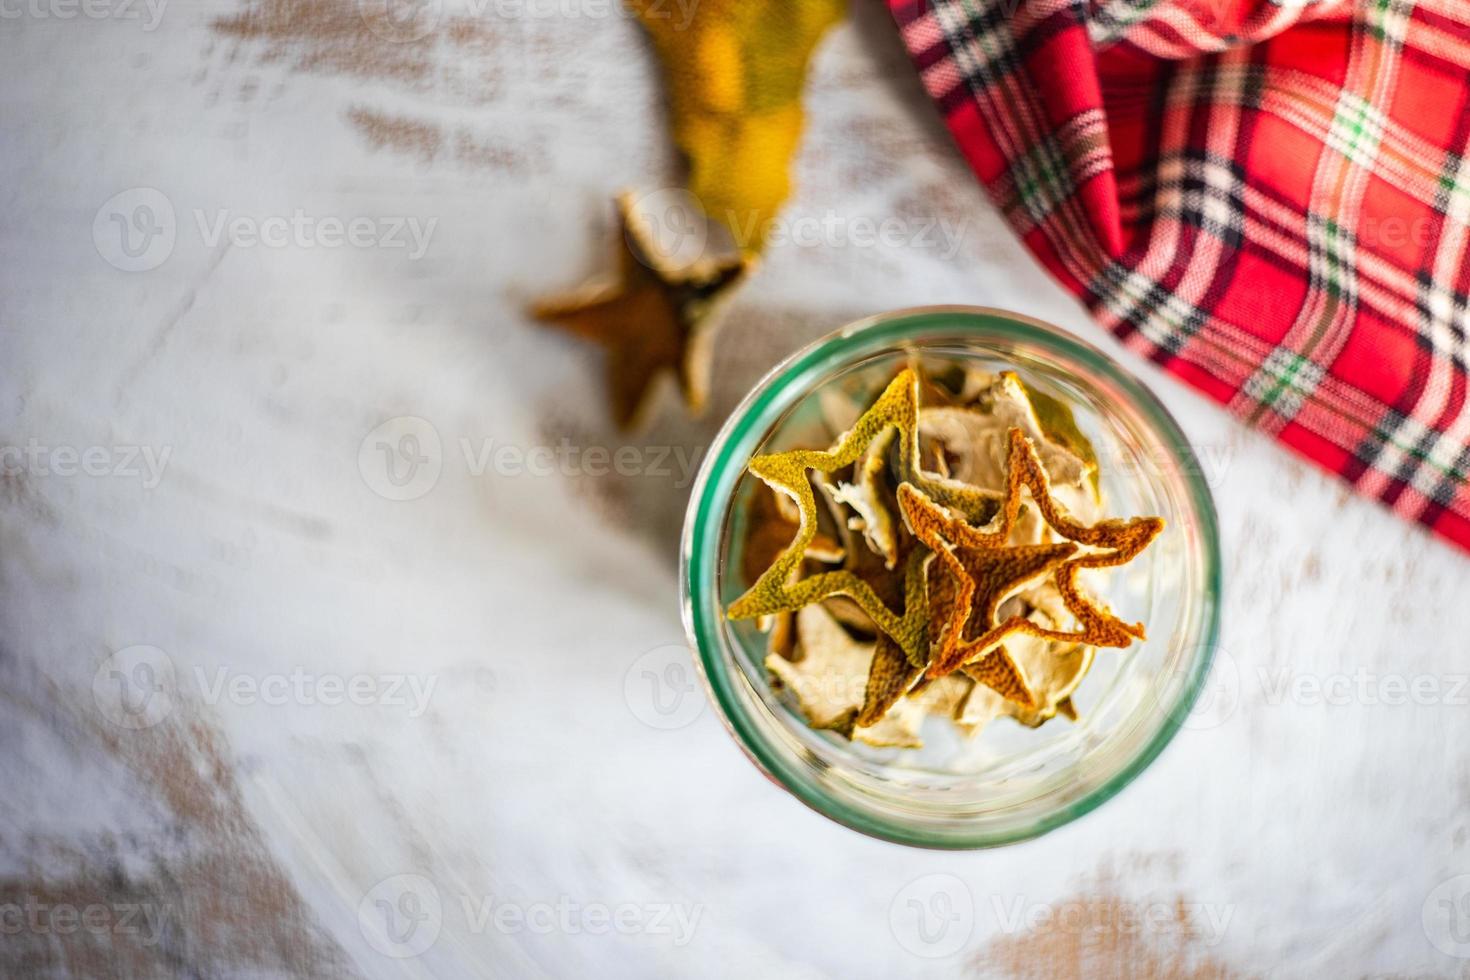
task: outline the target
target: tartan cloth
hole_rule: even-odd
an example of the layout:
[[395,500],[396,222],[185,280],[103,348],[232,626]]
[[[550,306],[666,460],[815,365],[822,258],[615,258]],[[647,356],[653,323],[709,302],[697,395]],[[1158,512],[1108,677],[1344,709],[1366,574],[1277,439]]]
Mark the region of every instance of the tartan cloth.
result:
[[1111,332],[1238,415],[1411,519],[1470,550],[1470,402],[1467,397],[1470,188],[1470,3],[1465,0],[1276,0],[888,0],[904,42],[964,155],[1027,247]]

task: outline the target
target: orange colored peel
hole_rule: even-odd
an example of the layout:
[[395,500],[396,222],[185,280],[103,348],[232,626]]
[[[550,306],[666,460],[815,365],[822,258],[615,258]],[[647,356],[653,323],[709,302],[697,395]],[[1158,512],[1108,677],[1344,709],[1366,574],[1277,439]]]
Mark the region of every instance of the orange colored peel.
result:
[[[822,658],[836,649],[858,651],[842,660],[832,704],[818,704],[810,691],[800,699],[810,724],[876,745],[919,746],[917,723],[927,714],[942,713],[969,734],[1003,714],[1033,728],[1058,714],[1076,717],[1071,697],[1099,646],[1122,647],[1144,636],[1143,625],[1126,623],[1080,589],[1080,569],[1124,564],[1145,549],[1164,526],[1159,518],[1082,522],[1067,507],[1095,514],[1096,493],[1069,496],[1095,478],[1096,465],[1048,434],[1018,377],[1010,371],[964,383],[964,395],[951,395],[923,380],[915,363],[895,376],[878,398],[828,450],[801,449],[755,456],[748,469],[774,493],[760,496],[768,517],[760,542],[761,560],[747,552],[743,567],[751,587],[727,609],[732,620],[777,614],[823,624],[832,640],[809,635],[794,653],[772,649],[771,671],[793,681],[831,668]],[[925,459],[965,461],[964,453],[985,452],[988,467],[970,483],[928,470],[919,464],[921,405],[924,412],[974,413],[943,434],[930,428]],[[824,489],[844,547],[819,539],[815,485]],[[835,558],[841,553],[842,570],[811,573],[814,555]],[[1048,466],[1064,473],[1054,497]],[[1024,611],[998,622],[1003,606]],[[1079,431],[1068,442],[1087,447]]]
[[[748,580],[756,579],[788,545],[799,526],[798,521],[790,519],[782,510],[776,492],[766,487],[758,487],[752,496],[747,509],[745,541],[742,558],[742,570]],[[817,532],[807,547],[805,556],[822,562],[833,563],[844,559],[844,548],[827,535]]]
[[994,690],[1007,700],[1028,708],[1036,706],[1035,695],[1030,691],[1018,666],[1003,646],[999,646],[975,663],[963,666],[960,671],[977,683]]
[[990,528],[981,531],[960,518],[934,511],[937,533],[960,548],[991,548],[997,535],[1008,536],[1020,513],[1022,489],[1030,491],[1033,502],[1045,521],[1060,537],[1092,549],[1061,561],[1055,571],[1055,583],[1067,610],[1079,621],[1080,631],[1047,629],[1022,616],[1015,616],[988,628],[975,639],[947,647],[930,661],[926,676],[938,679],[987,654],[1010,634],[1025,633],[1036,637],[1106,647],[1124,647],[1146,635],[1142,623],[1127,624],[1089,598],[1076,581],[1081,569],[1122,565],[1136,557],[1163,530],[1162,518],[1140,517],[1125,521],[1107,520],[1088,526],[1074,520],[1051,499],[1049,480],[1031,443],[1018,428],[1009,432],[1008,485],[1002,509]]
[[[949,662],[963,643],[993,626],[997,610],[1008,596],[1058,566],[1078,550],[1074,543],[1008,545],[1009,527],[989,531],[972,531],[964,545],[952,546],[944,538],[954,519],[907,482],[899,487],[898,498],[905,521],[917,539],[934,552],[938,569],[931,571],[929,597],[931,608],[931,662]],[[1022,678],[1022,673],[1002,645],[965,669],[969,677],[1030,708],[1035,703]]]
[[687,405],[697,411],[704,405],[708,388],[710,353],[709,323],[714,319],[713,303],[744,277],[750,267],[747,259],[707,262],[686,269],[674,268],[653,246],[646,218],[636,214],[631,196],[624,193],[617,200],[620,226],[617,280],[593,280],[572,291],[537,301],[530,310],[533,317],[603,346],[607,353],[608,388],[614,419],[620,427],[635,428],[644,417],[653,383],[664,373],[674,372]]
[[864,703],[854,723],[858,726],[871,726],[877,724],[898,701],[902,696],[911,690],[923,671],[922,665],[915,666],[900,646],[887,635],[880,633],[877,638],[864,694]]
[[928,608],[924,570],[928,552],[916,548],[905,565],[905,597],[903,613],[894,612],[879,599],[869,584],[848,570],[821,573],[791,584],[791,577],[818,531],[816,503],[808,471],[831,473],[857,461],[874,441],[890,429],[898,430],[899,472],[931,497],[968,514],[994,511],[997,494],[923,473],[912,465],[917,456],[918,375],[911,369],[902,370],[832,450],[799,450],[756,456],[749,462],[749,471],[774,489],[791,497],[798,505],[800,521],[795,538],[748,590],[727,608],[730,619],[747,619],[800,608],[833,595],[845,595],[854,600],[903,650],[913,664],[928,662]]

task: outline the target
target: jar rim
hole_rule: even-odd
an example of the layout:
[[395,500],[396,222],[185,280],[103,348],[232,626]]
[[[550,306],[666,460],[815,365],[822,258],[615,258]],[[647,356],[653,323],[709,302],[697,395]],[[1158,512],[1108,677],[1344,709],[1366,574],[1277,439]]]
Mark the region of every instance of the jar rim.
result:
[[[805,346],[772,368],[735,408],[717,434],[693,487],[682,535],[680,561],[681,610],[687,638],[707,693],[731,736],[757,767],[808,807],[835,821],[871,837],[914,846],[941,849],[972,849],[999,846],[1034,838],[1085,815],[1118,794],[1157,758],[1182,725],[1205,685],[1218,641],[1221,576],[1217,519],[1211,495],[1189,442],[1173,417],[1154,394],[1106,353],[1044,321],[1002,309],[961,305],[937,305],[898,310],[855,321]],[[778,418],[829,371],[865,353],[883,350],[932,332],[960,339],[967,334],[1031,342],[1097,373],[1122,390],[1176,458],[1198,526],[1204,561],[1202,621],[1196,640],[1201,650],[1156,733],[1125,765],[1072,802],[1025,825],[1003,831],[936,828],[853,806],[809,774],[769,736],[739,699],[720,653],[723,646],[706,598],[718,587],[718,562],[707,558],[717,553],[722,524],[751,452]]]

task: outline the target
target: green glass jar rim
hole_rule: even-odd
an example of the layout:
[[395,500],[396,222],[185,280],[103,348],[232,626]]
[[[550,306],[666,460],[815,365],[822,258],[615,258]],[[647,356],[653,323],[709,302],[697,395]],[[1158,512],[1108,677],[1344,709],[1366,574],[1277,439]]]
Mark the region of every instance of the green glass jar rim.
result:
[[[1216,512],[1203,473],[1181,428],[1156,396],[1105,353],[1043,321],[1000,309],[952,305],[899,310],[854,322],[798,351],[767,373],[730,416],[715,439],[692,491],[681,547],[681,609],[686,632],[707,691],[736,742],[761,770],[812,809],[843,825],[875,838],[915,846],[940,849],[974,849],[1000,846],[1034,838],[1085,815],[1118,794],[1156,759],[1180,728],[1204,688],[1218,640],[1221,573]],[[1159,730],[1125,766],[1074,802],[1023,827],[1002,831],[918,825],[898,817],[854,807],[810,774],[766,733],[738,696],[721,657],[720,620],[711,616],[708,598],[717,588],[718,563],[707,559],[718,547],[725,511],[752,452],[777,419],[829,370],[861,353],[878,351],[942,330],[950,338],[973,332],[994,341],[1007,339],[1036,343],[1071,359],[1122,389],[1175,455],[1186,480],[1205,560],[1203,623],[1196,640],[1203,654],[1196,658]]]

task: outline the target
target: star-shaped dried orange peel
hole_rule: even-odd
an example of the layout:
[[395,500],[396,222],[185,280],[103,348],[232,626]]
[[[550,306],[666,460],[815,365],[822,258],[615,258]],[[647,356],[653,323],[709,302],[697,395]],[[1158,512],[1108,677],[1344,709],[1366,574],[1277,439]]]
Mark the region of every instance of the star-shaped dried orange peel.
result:
[[[745,533],[741,564],[742,571],[748,581],[754,581],[764,572],[789,544],[799,528],[799,517],[788,514],[781,504],[785,497],[769,487],[757,486],[747,506]],[[818,532],[807,546],[806,556],[824,563],[841,562],[845,556],[845,548],[826,534]],[[791,510],[797,509],[788,503]]]
[[925,576],[926,550],[916,548],[906,561],[904,611],[897,614],[882,602],[867,582],[848,570],[820,573],[792,583],[790,579],[818,530],[816,503],[808,471],[831,473],[858,460],[870,444],[889,429],[898,429],[898,470],[904,479],[922,488],[930,497],[967,515],[987,515],[995,510],[998,494],[923,473],[913,464],[917,457],[918,375],[911,369],[903,369],[832,450],[796,450],[753,457],[748,466],[750,472],[776,490],[796,500],[801,516],[796,537],[751,587],[727,608],[730,619],[747,619],[799,608],[834,595],[847,595],[873,619],[878,628],[894,639],[912,662],[923,663],[928,660],[928,611]]
[[[966,639],[991,627],[1002,602],[1016,591],[1054,569],[1078,550],[1072,542],[1030,545],[1009,545],[1009,526],[992,531],[973,530],[963,544],[951,545],[944,536],[954,520],[912,484],[904,483],[898,488],[898,499],[905,522],[917,539],[935,553],[935,566],[930,572],[931,642],[930,662],[949,662]],[[963,667],[969,677],[1028,707],[1035,704],[1019,669],[1004,647],[1000,645],[976,662]]]
[[[911,484],[899,487],[900,506],[906,522],[917,538],[937,554],[930,574],[931,658],[945,658],[965,639],[982,631],[978,624],[993,624],[995,612],[1009,595],[1054,568],[1075,550],[1075,545],[1008,545],[1007,536],[997,533],[979,546],[952,549],[940,534],[939,517],[948,517]],[[1036,701],[1017,663],[1003,644],[961,670],[973,680],[996,691],[1005,699],[1030,708]]]
[[[906,693],[910,693],[921,673],[923,665],[913,666],[908,655],[890,635],[878,628],[875,632],[872,656],[861,707],[853,724],[856,728],[868,728],[879,724]],[[905,601],[908,562],[914,551],[923,551],[912,536],[895,534],[893,539],[895,568],[890,566],[887,558],[863,543],[864,533],[851,527],[843,527],[848,541],[845,568],[872,587],[877,598],[890,609]],[[846,599],[829,598],[822,603],[846,623],[872,628],[875,624],[860,610],[845,610]],[[842,522],[841,512],[847,505],[833,497],[831,483],[821,483],[821,487],[828,491],[827,498]],[[867,620],[866,624],[857,624],[857,617]]]
[[[751,495],[747,508],[741,567],[747,581],[754,581],[788,544],[798,528],[795,504],[783,495],[761,484]],[[789,657],[795,645],[795,630],[791,612],[764,618],[758,625],[768,633],[771,652]],[[827,535],[819,532],[807,548],[806,557],[819,562],[832,563],[844,561],[845,553],[844,547]]]
[[646,217],[635,209],[633,195],[624,193],[617,200],[620,227],[617,281],[594,280],[571,292],[537,301],[530,310],[535,318],[602,345],[606,349],[609,395],[615,423],[624,428],[634,428],[643,420],[655,380],[667,372],[675,373],[687,405],[696,412],[703,407],[708,392],[711,330],[716,301],[746,275],[750,267],[749,258],[707,259],[677,268],[658,249]]
[[[976,733],[995,718],[1008,717],[1025,726],[1035,728],[1060,715],[1076,721],[1076,713],[1070,702],[1070,692],[1078,686],[1090,667],[1095,648],[1076,645],[1061,645],[1024,635],[1008,638],[1006,646],[1024,673],[1028,689],[1032,691],[1036,704],[1028,707],[1006,699],[990,688],[977,684],[971,685],[967,696],[954,715],[955,722],[968,734]],[[963,670],[931,683],[938,683],[965,676]]]
[[915,666],[903,649],[886,633],[878,633],[864,693],[864,701],[854,723],[859,726],[873,726],[884,717],[902,697],[914,687],[923,671],[923,665]]
[[990,526],[982,530],[909,491],[909,505],[930,513],[934,531],[959,549],[991,547],[996,536],[1007,537],[1019,516],[1022,490],[1030,490],[1032,501],[1048,525],[1062,538],[1091,549],[1064,559],[1055,567],[1055,585],[1068,612],[1074,616],[1081,628],[1077,632],[1045,628],[1023,616],[1014,616],[999,624],[986,623],[984,632],[970,641],[945,647],[930,660],[925,676],[939,678],[983,657],[1010,635],[1022,633],[1042,638],[1103,647],[1123,647],[1146,636],[1143,623],[1127,624],[1089,598],[1076,581],[1082,568],[1118,566],[1135,558],[1162,530],[1165,522],[1159,517],[1139,517],[1128,520],[1105,520],[1089,526],[1072,519],[1051,497],[1048,477],[1030,440],[1015,427],[1009,433],[1009,463],[1007,488],[1003,507]]

